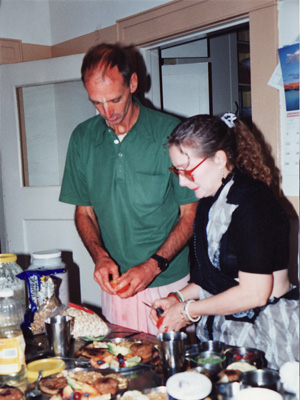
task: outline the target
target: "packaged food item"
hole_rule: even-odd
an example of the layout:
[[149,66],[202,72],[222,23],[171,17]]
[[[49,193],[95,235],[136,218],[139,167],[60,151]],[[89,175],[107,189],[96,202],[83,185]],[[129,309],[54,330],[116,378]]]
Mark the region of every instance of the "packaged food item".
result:
[[57,295],[62,304],[68,304],[69,300],[68,269],[66,265],[62,260],[61,255],[61,250],[50,250],[38,251],[31,253],[31,264],[27,270],[50,270],[55,271],[55,276],[57,279]]
[[28,289],[28,297],[29,303],[25,314],[24,323],[22,324],[22,328],[29,329],[34,335],[37,334],[44,333],[45,331],[44,323],[46,318],[56,310],[61,304],[61,303],[57,295],[57,279],[55,275],[57,273],[61,273],[61,268],[48,270],[47,269],[37,270],[31,270],[23,271],[18,277],[26,281]]
[[94,338],[107,335],[109,331],[109,329],[107,325],[96,313],[91,310],[73,303],[68,303],[68,305],[63,311],[63,315],[69,316],[73,318],[72,329],[72,335],[74,338],[85,337],[94,337]]

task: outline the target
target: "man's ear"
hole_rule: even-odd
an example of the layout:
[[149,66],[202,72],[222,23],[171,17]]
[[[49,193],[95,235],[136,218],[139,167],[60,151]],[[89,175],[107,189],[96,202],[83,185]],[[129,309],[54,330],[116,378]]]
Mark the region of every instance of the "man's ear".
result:
[[130,87],[130,93],[132,93],[132,94],[137,90],[138,84],[138,78],[136,73],[135,72],[131,75],[129,89]]

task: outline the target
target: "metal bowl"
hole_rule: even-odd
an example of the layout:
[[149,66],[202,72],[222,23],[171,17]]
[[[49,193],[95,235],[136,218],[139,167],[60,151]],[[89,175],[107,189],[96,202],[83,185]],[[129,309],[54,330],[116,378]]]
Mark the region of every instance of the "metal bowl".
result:
[[199,348],[201,352],[208,351],[213,351],[218,353],[222,353],[226,348],[226,346],[224,342],[219,341],[215,341],[209,340],[210,341],[202,342],[203,343],[199,344]]
[[[226,362],[226,356],[222,353],[217,352],[213,351],[204,351],[202,352],[190,359],[192,369],[194,367],[198,367],[198,366],[202,367],[206,370],[210,371],[215,374],[217,374],[226,367],[227,363]],[[219,358],[219,361],[216,361],[217,358]]]
[[277,371],[269,369],[258,369],[242,373],[240,377],[240,382],[243,388],[254,387],[261,387],[271,389],[280,392],[282,388],[282,386],[279,373]]
[[213,388],[213,394],[217,395],[221,395],[222,400],[223,399],[233,399],[236,395],[241,389],[241,385],[240,382],[228,382],[224,383],[216,383]]
[[253,365],[257,368],[262,368],[267,367],[267,362],[265,358],[265,353],[262,351],[254,348],[244,347],[237,347],[228,350],[226,352],[227,364],[230,364],[238,361],[239,362],[246,362]]

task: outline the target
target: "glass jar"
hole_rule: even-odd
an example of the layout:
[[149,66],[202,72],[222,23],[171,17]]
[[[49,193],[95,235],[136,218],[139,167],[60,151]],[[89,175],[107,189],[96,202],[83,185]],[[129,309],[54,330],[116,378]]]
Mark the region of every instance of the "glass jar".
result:
[[11,289],[1,289],[0,292],[0,383],[15,386],[22,388],[26,385],[26,374],[25,351],[25,340],[20,325],[23,320],[23,309],[20,300],[14,295],[14,291]]
[[21,279],[17,277],[18,274],[23,272],[21,267],[17,263],[17,256],[14,254],[0,254],[0,292],[4,289],[12,289],[15,297],[19,299],[22,305],[23,311],[23,315],[26,307],[26,295],[25,282]]
[[41,251],[33,252],[31,256],[31,263],[28,270],[50,270],[49,276],[52,270],[54,276],[58,279],[59,283],[59,287],[58,292],[59,299],[63,304],[67,305],[69,301],[69,293],[68,272],[66,264],[62,261],[61,256],[61,250],[47,250]]

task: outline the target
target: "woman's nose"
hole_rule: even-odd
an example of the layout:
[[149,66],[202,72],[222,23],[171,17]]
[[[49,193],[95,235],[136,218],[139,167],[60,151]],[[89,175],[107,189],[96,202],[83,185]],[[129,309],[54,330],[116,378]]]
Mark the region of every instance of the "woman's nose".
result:
[[187,185],[192,181],[185,176],[180,174],[179,175],[179,185],[183,187],[189,186]]

